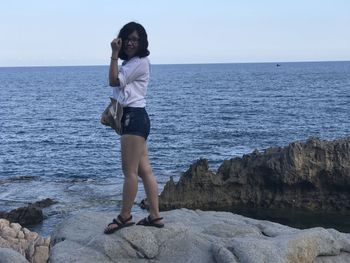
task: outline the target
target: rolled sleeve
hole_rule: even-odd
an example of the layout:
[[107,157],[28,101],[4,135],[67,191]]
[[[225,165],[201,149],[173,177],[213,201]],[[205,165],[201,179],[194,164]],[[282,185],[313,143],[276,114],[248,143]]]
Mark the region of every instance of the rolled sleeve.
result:
[[136,80],[141,76],[146,73],[147,73],[148,69],[148,65],[147,61],[139,58],[134,59],[134,60],[127,63],[121,67],[120,68],[118,76],[119,81],[120,85],[120,88],[123,88],[130,83]]
[[126,72],[125,74],[122,66],[119,71],[118,77],[119,81],[119,85],[122,89],[123,88],[127,85],[126,74]]

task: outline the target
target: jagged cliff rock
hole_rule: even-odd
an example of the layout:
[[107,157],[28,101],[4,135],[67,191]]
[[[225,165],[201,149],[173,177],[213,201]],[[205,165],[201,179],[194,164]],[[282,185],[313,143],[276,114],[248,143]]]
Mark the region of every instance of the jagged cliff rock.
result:
[[325,211],[350,212],[350,137],[333,141],[324,141],[313,137],[305,142],[294,142],[285,147],[269,148],[262,152],[255,151],[242,157],[224,161],[216,173],[209,170],[208,161],[204,159],[197,161],[185,172],[177,183],[170,179],[160,196],[160,210],[166,210],[184,207],[193,209],[216,210],[228,210],[236,206],[245,206],[265,208],[300,208],[312,211]]

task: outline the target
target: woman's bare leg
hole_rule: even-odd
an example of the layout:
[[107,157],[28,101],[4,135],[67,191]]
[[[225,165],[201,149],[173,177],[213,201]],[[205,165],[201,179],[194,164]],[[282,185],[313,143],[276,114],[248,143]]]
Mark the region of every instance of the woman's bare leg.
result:
[[[125,223],[132,220],[127,220],[130,216],[132,207],[137,193],[138,183],[138,168],[141,156],[144,148],[145,142],[144,138],[140,136],[132,135],[123,135],[121,138],[121,145],[122,167],[123,171],[125,178],[124,177],[123,193],[122,208],[120,214]],[[106,227],[105,232],[113,229],[118,228],[118,225],[113,223]],[[122,223],[118,218],[115,219],[119,222]]]
[[[148,148],[146,143],[145,143],[139,164],[138,170],[139,174],[139,175],[142,179],[147,197],[147,199],[150,205],[150,215],[152,219],[158,218],[160,217],[159,213],[158,192],[158,188],[156,179],[154,175],[153,174],[148,155]],[[155,222],[159,222],[161,221],[157,221]]]
[[122,167],[124,175],[123,196],[122,204],[121,215],[124,219],[130,217],[132,207],[134,203],[136,197],[138,186],[138,169],[141,157],[144,150],[145,140],[143,137],[135,135],[123,135],[121,138],[121,147],[122,163]]

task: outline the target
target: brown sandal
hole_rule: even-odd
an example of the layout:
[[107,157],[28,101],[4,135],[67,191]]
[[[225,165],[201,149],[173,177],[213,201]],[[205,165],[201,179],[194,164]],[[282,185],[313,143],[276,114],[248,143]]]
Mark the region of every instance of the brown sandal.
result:
[[155,223],[156,221],[164,219],[163,218],[163,217],[152,219],[151,219],[150,215],[147,217],[146,217],[138,222],[137,225],[147,226],[151,226],[159,228],[163,228],[164,226],[164,224],[162,223]]

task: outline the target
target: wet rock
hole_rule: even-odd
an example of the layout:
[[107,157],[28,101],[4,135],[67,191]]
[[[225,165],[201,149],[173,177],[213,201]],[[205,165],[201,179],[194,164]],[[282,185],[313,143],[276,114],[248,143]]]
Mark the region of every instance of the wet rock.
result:
[[28,204],[28,206],[24,207],[20,207],[9,212],[0,212],[0,217],[3,218],[10,220],[11,222],[15,222],[25,226],[30,225],[34,225],[42,222],[44,218],[42,209],[50,206],[57,203],[57,201],[55,201],[49,198],[47,198],[40,201],[33,203]]
[[46,208],[54,204],[58,203],[58,202],[52,199],[48,198],[35,202],[36,203],[30,205],[40,208]]
[[14,176],[16,177],[11,177],[4,179],[0,179],[0,185],[3,184],[17,182],[24,182],[36,180],[39,177],[35,176]]
[[22,207],[12,210],[4,215],[2,216],[5,218],[13,222],[16,222],[22,225],[32,225],[37,224],[43,221],[43,213],[41,209],[30,205],[26,207]]

